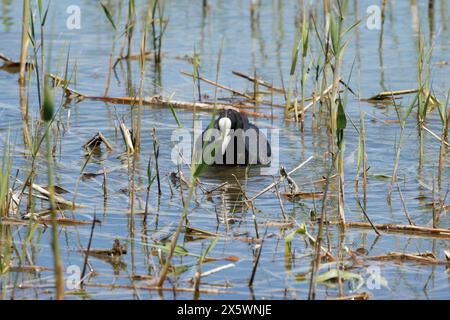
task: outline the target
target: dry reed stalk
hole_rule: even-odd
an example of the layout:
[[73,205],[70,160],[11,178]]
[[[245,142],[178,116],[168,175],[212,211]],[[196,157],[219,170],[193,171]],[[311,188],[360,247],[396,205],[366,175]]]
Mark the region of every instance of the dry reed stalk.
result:
[[[115,289],[122,289],[137,290],[152,291],[175,292],[181,292],[194,293],[196,292],[195,288],[191,288],[169,287],[169,288],[154,286],[147,286],[125,285],[120,285],[116,284],[108,285],[110,284],[92,283],[85,283],[84,286],[86,287],[90,287],[107,288],[112,290]],[[209,289],[199,289],[197,293],[206,294],[216,294],[214,295],[223,294],[233,294],[233,292]]]
[[121,121],[120,126],[121,133],[127,148],[127,151],[131,154],[133,154],[135,150],[133,144],[130,131],[128,129],[123,121]]
[[[331,85],[325,89],[320,96],[316,96],[312,98],[312,102],[311,102],[303,108],[303,113],[310,109],[310,108],[314,106],[314,104],[320,101],[324,98],[326,98],[332,89],[334,87]],[[302,113],[302,112],[300,109],[298,112],[299,117]]]
[[[184,109],[191,109],[195,108],[212,112],[232,109],[248,116],[260,118],[272,119],[276,119],[276,116],[246,110],[237,105],[225,104],[192,102],[172,100],[173,99],[166,99],[159,95],[151,97],[144,97],[142,101],[144,106],[160,106]],[[83,100],[102,101],[108,103],[127,105],[133,105],[137,103],[138,99],[134,97],[103,97],[87,96],[68,87],[65,87],[64,89],[68,98],[76,98],[80,101]],[[55,85],[59,85],[63,83],[60,78],[51,74],[49,76],[54,79]]]
[[281,211],[283,216],[284,221],[287,221],[287,218],[285,210],[282,199],[281,198],[278,186],[278,184],[276,184],[275,178],[276,177],[272,176],[273,180],[275,184],[276,185],[274,185],[277,196],[280,206]]
[[201,273],[200,276],[201,278],[206,277],[208,276],[219,272],[230,268],[234,268],[236,265],[232,263],[229,264],[215,268],[211,270]]
[[106,148],[110,151],[112,151],[114,150],[110,142],[105,138],[101,132],[99,132],[95,135],[84,144],[83,147],[87,147],[92,148],[99,145],[101,143],[105,144]]
[[[56,224],[60,226],[76,226],[89,225],[93,222],[74,219],[66,218],[56,218]],[[13,218],[0,218],[0,223],[7,225],[30,225],[30,221],[28,220]],[[53,219],[49,218],[40,218],[38,219],[33,219],[33,221],[41,225],[46,226],[50,225],[52,223]]]
[[369,300],[370,298],[370,297],[369,293],[365,292],[362,293],[353,295],[351,295],[339,297],[338,297],[334,300]]
[[360,201],[358,201],[358,205],[359,205],[365,217],[368,221],[370,225],[375,232],[378,236],[382,234],[378,231],[378,230],[376,226],[373,224],[366,211],[365,208],[361,205]]
[[[257,198],[261,196],[263,194],[267,192],[271,189],[276,185],[280,184],[284,179],[278,179],[278,181],[271,184],[262,190],[256,195],[249,199],[249,201],[253,201]],[[312,160],[314,159],[314,156],[312,156],[303,162],[298,166],[289,172],[288,171],[288,176],[291,175],[303,167]]]
[[415,225],[411,218],[411,217],[407,209],[406,204],[404,199],[403,194],[400,188],[400,186],[397,181],[397,188],[399,192],[400,198],[404,211],[406,217],[410,225],[414,226]]
[[[74,208],[72,209],[79,208],[83,208],[84,206],[77,204],[75,204],[71,201],[66,200],[58,195],[54,195],[54,200],[57,205],[60,205],[66,208]],[[33,183],[29,186],[31,190],[34,190],[38,192],[43,195],[42,199],[47,200],[51,199],[50,198],[50,192],[41,186]],[[22,183],[25,187],[26,185],[21,182],[20,180],[16,179],[19,183]],[[36,195],[31,194],[35,197]]]
[[30,10],[30,5],[29,0],[23,0],[23,6],[22,29],[22,33],[20,63],[20,71],[19,82],[21,86],[25,86],[26,75],[27,57],[27,53],[29,42],[28,29]]
[[397,96],[401,95],[412,94],[416,93],[420,90],[416,89],[404,89],[406,90],[389,91],[381,92],[378,94],[367,99],[368,100],[384,100],[386,99],[391,100],[393,96]]
[[259,78],[250,76],[237,71],[232,71],[233,74],[237,76],[245,79],[251,82],[256,83],[271,90],[272,91],[280,93],[285,94],[285,90],[282,88],[276,87],[272,84]]
[[435,265],[449,265],[450,262],[445,260],[438,260],[434,254],[430,252],[426,252],[414,254],[408,253],[394,252],[390,252],[385,255],[375,256],[364,257],[365,260],[378,261],[398,261],[403,262],[408,261],[417,262],[422,264]]
[[[321,260],[321,250],[323,250],[322,245],[321,246],[323,235],[324,229],[324,225],[326,218],[326,212],[327,200],[329,189],[331,169],[330,167],[328,174],[323,197],[322,202],[321,214],[319,222],[319,226],[316,238],[314,242],[315,245],[314,250],[314,256],[311,263],[311,274],[309,286],[308,300],[315,300],[316,295],[317,277],[317,272],[319,271]],[[326,253],[329,254],[329,251]]]
[[323,192],[302,192],[298,191],[300,192],[290,193],[282,193],[283,196],[287,198],[292,200],[295,199],[315,199],[322,198],[323,196]]
[[[387,233],[400,233],[414,235],[424,237],[429,237],[446,238],[450,239],[450,229],[437,228],[416,226],[395,224],[373,224],[379,231],[383,231]],[[345,226],[351,228],[362,228],[366,229],[368,228],[373,229],[370,223],[362,222],[352,222],[346,221]]]
[[[226,104],[219,104],[205,103],[195,102],[197,103],[183,101],[173,100],[167,100],[159,96],[155,97],[147,97],[143,99],[143,104],[149,106],[162,106],[178,108],[183,109],[191,109],[195,108],[211,112],[231,109],[239,112],[248,116],[271,119],[275,119],[276,116],[264,114],[262,113],[254,112],[239,108],[238,106]],[[108,102],[110,103],[123,104],[127,105],[133,103],[135,100],[135,98],[127,97],[118,98],[102,97],[86,97],[86,99]]]
[[259,239],[259,232],[258,225],[256,217],[256,210],[252,199],[249,199],[249,198],[243,187],[237,178],[233,173],[232,175],[236,182],[239,187],[241,192],[245,199],[245,204],[251,208],[252,210],[252,218],[254,223],[255,229],[256,238]]
[[258,251],[256,259],[253,264],[253,266],[251,276],[249,280],[248,286],[251,288],[253,287],[253,283],[256,275],[257,267],[258,267],[262,251],[266,235],[267,235],[267,227],[266,230],[261,242],[258,246]]
[[446,142],[448,141],[442,140],[439,136],[424,125],[422,123],[422,128],[429,133],[436,139],[440,142],[444,144],[446,147],[450,147],[450,143]]
[[[253,100],[253,97],[245,93],[241,92],[237,90],[223,85],[211,80],[205,78],[201,76],[198,76],[197,79],[202,81],[211,85],[230,92],[236,95],[238,95],[244,97],[249,100]],[[193,77],[193,74],[183,71],[181,71],[181,74],[191,77]]]

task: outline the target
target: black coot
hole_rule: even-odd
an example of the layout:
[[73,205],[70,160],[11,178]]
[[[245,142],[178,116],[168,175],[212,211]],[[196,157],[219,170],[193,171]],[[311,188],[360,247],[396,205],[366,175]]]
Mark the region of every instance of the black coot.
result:
[[247,116],[233,109],[229,109],[221,112],[218,118],[216,119],[212,128],[207,128],[202,134],[202,146],[197,142],[197,153],[202,155],[203,162],[209,165],[269,165],[271,161],[271,147],[266,137],[257,126],[249,122]]

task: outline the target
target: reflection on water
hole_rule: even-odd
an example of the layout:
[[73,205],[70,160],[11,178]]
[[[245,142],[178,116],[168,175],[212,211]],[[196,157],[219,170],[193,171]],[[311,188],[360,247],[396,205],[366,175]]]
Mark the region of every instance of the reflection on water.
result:
[[[94,258],[89,260],[94,272],[85,293],[92,299],[112,298],[133,299],[136,293],[125,286],[146,285],[155,277],[165,256],[161,249],[176,229],[183,207],[182,199],[187,197],[187,186],[171,179],[170,172],[178,173],[178,166],[171,161],[172,132],[179,127],[169,108],[145,107],[142,113],[142,152],[129,164],[118,123],[122,118],[129,128],[138,108],[87,100],[62,107],[54,159],[57,185],[70,191],[64,198],[72,200],[77,185],[76,202],[85,206],[65,214],[88,222],[95,214],[102,223],[95,226],[92,248],[110,248],[116,238],[128,246],[128,254],[112,262]],[[181,287],[191,287],[189,280],[196,274],[198,258],[212,242],[211,233],[221,235],[210,256],[216,259],[204,263],[204,272],[232,262],[236,266],[205,277],[204,289],[219,290],[220,294],[201,294],[201,298],[250,298],[304,299],[308,297],[309,277],[313,247],[300,233],[292,237],[291,256],[287,260],[285,238],[295,230],[283,222],[279,200],[273,189],[254,201],[258,233],[266,235],[252,291],[247,286],[257,254],[253,213],[241,189],[251,198],[273,182],[273,177],[260,175],[258,169],[210,167],[200,177],[203,190],[198,188],[189,206],[188,221],[197,233],[183,234],[178,243],[189,253],[175,256],[173,268]],[[208,10],[190,1],[167,1],[165,16],[170,17],[163,43],[163,63],[158,66],[150,58],[146,67],[144,93],[149,96],[160,94],[191,102],[199,94],[191,79],[180,74],[180,70],[191,71],[194,49],[201,59],[200,74],[209,79],[215,79],[218,54],[223,42],[219,83],[247,92],[256,90],[251,83],[233,75],[232,70],[259,76],[278,87],[287,85],[295,31],[303,14],[300,2],[260,0],[254,9],[246,1],[212,1]],[[433,202],[437,177],[439,145],[431,135],[424,134],[423,166],[419,166],[419,140],[416,120],[411,117],[406,125],[398,175],[403,201],[396,187],[389,206],[386,200],[401,128],[393,105],[371,104],[349,96],[348,115],[359,129],[360,112],[364,113],[367,155],[367,194],[362,194],[362,176],[356,191],[359,135],[349,121],[346,131],[346,217],[348,221],[365,221],[358,202],[364,196],[365,211],[375,223],[406,223],[405,208],[416,225],[431,226],[433,219]],[[446,18],[449,11],[449,1],[435,1],[432,9],[426,1],[388,1],[383,30],[369,30],[363,23],[356,31],[345,54],[342,74],[346,79],[353,69],[350,87],[364,98],[385,90],[411,89],[417,86],[417,50],[419,29],[427,30],[427,39],[434,35],[432,63],[448,60],[450,38]],[[112,40],[112,30],[96,1],[52,1],[47,34],[52,44],[52,72],[62,72],[70,43],[70,69],[76,69],[75,89],[87,95],[101,96],[105,93]],[[313,154],[316,159],[291,176],[305,193],[321,192],[324,185],[311,183],[328,175],[329,137],[321,115],[306,116],[304,134],[295,123],[283,121],[283,98],[275,97],[274,106],[260,105],[257,111],[277,115],[274,119],[251,118],[260,128],[280,128],[279,164],[290,170]],[[450,290],[448,273],[443,265],[363,261],[363,265],[354,261],[347,265],[349,271],[367,279],[368,266],[376,266],[388,284],[377,289],[360,288],[355,292],[368,291],[373,299],[447,298]],[[0,150],[9,131],[14,145],[12,174],[23,181],[29,173],[31,159],[28,147],[34,139],[39,112],[34,81],[28,96],[17,87],[17,75],[0,71]],[[432,252],[442,261],[448,240],[385,234],[379,237],[371,230],[348,229],[344,232],[330,223],[324,246],[334,250],[341,246],[375,256],[391,252]],[[1,280],[6,287],[2,293],[5,298],[51,298],[47,289],[52,289],[52,271],[12,272]],[[2,226],[2,232],[19,232],[22,239],[31,239],[22,245],[26,264],[52,268],[50,232],[40,228]],[[1,0],[0,52],[17,61],[20,50],[21,8],[6,0]],[[65,268],[72,265],[84,267],[84,256],[79,250],[88,246],[92,226],[88,225],[60,228],[59,238]],[[318,234],[315,221],[321,212],[321,199],[305,197],[293,200],[282,199],[285,213],[300,225],[304,223],[312,236]],[[139,88],[139,60],[119,62],[114,70],[109,96],[134,96]],[[449,89],[449,66],[432,66],[433,90],[439,98]],[[65,30],[65,8],[74,3],[82,8],[82,30]],[[156,180],[148,191],[148,165],[150,160],[153,176],[156,172],[153,150],[153,127],[159,141],[160,196]],[[82,146],[99,131],[113,144],[113,152],[98,147],[90,155]],[[350,1],[349,18],[353,21],[365,16],[371,1]],[[46,162],[41,154],[36,159],[36,183],[46,185]],[[448,188],[450,160],[447,148],[442,157],[442,191]],[[340,288],[331,284],[317,287],[318,298],[337,297]],[[142,289],[140,298],[174,299],[174,292],[159,293]],[[176,110],[183,128],[192,129],[192,111]],[[436,111],[427,118],[427,126],[435,132],[441,132],[441,121]],[[336,220],[337,199],[330,198],[326,213],[329,220]],[[414,97],[405,95],[398,103],[402,111],[408,107]],[[214,88],[202,83],[201,94],[214,97]],[[197,121],[210,122],[211,114],[197,111]],[[440,227],[450,228],[448,217],[444,212],[440,218]],[[27,283],[31,289],[12,290],[14,283]],[[175,297],[190,299],[194,294],[180,291]],[[350,294],[356,283],[347,281],[344,290]],[[111,10],[115,17],[118,12],[118,2],[112,1]],[[322,15],[322,6],[315,6],[310,14]],[[122,286],[112,290],[100,287],[112,283]],[[311,36],[314,50],[320,50],[318,40]],[[314,89],[309,80],[304,91],[310,94]],[[189,167],[182,166],[184,177],[190,177]],[[138,54],[140,38],[138,34],[134,49]],[[141,18],[144,1],[137,1]],[[219,98],[228,97],[228,92],[219,90]],[[324,263],[322,273],[334,267]],[[35,205],[38,209],[44,203],[37,199]],[[280,184],[280,193],[285,191],[285,184]],[[337,190],[334,181],[329,189]]]

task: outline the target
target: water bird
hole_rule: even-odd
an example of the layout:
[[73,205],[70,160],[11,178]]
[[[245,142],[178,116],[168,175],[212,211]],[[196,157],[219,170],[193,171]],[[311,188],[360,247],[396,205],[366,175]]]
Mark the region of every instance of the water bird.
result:
[[232,109],[228,109],[221,112],[211,128],[206,128],[201,137],[202,144],[200,149],[203,161],[209,165],[226,165],[230,166],[249,165],[269,165],[271,161],[272,153],[270,144],[263,132],[255,125],[250,122],[246,115]]

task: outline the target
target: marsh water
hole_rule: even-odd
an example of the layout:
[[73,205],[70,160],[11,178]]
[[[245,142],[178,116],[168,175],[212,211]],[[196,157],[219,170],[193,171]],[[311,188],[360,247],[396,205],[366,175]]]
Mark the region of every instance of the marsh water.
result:
[[[107,171],[105,196],[103,174],[79,180],[76,200],[83,208],[65,212],[66,216],[89,222],[95,217],[101,222],[95,225],[91,249],[109,249],[117,238],[128,248],[120,262],[90,257],[89,262],[95,272],[87,280],[83,293],[66,288],[68,299],[192,299],[194,292],[144,290],[159,271],[158,248],[174,233],[183,210],[179,187],[171,185],[170,173],[179,171],[172,159],[172,133],[179,127],[168,107],[144,107],[142,113],[142,151],[134,157],[136,170],[131,177],[117,120],[122,119],[131,128],[131,106],[85,100],[62,108],[59,121],[60,129],[54,161],[55,183],[71,192],[63,196],[71,201],[87,156],[83,144],[99,131],[112,143],[114,151],[100,150],[93,155],[83,172]],[[297,23],[302,7],[301,1],[260,0],[258,18],[252,21],[249,1],[210,1],[208,10],[204,13],[200,1],[164,1],[168,24],[163,40],[163,58],[160,68],[148,59],[144,79],[144,94],[171,96],[176,100],[191,101],[199,96],[191,78],[180,74],[182,70],[192,72],[191,57],[197,52],[201,60],[200,73],[206,78],[215,79],[218,55],[223,42],[219,83],[248,93],[255,89],[251,82],[233,75],[232,70],[258,76],[281,87],[281,74],[287,85]],[[189,205],[188,215],[190,227],[218,235],[218,242],[209,255],[217,260],[201,264],[203,272],[232,263],[232,267],[202,278],[200,299],[304,299],[308,298],[310,270],[314,249],[300,233],[293,238],[291,257],[286,258],[285,237],[296,229],[282,226],[283,218],[278,198],[272,190],[255,200],[260,236],[265,237],[252,289],[248,284],[258,252],[252,211],[244,206],[232,174],[236,174],[250,197],[273,182],[273,176],[251,168],[247,176],[243,168],[209,168],[199,179],[210,188],[228,181],[233,188],[207,196],[198,189]],[[417,88],[418,28],[432,47],[431,74],[433,92],[444,102],[450,83],[450,66],[438,62],[450,59],[449,1],[434,1],[434,11],[429,12],[428,1],[388,1],[382,47],[379,51],[380,30],[366,27],[366,11],[372,1],[349,1],[348,24],[363,19],[352,35],[343,61],[342,76],[362,99],[383,91]],[[75,90],[91,96],[103,96],[105,89],[114,32],[97,1],[59,0],[51,3],[46,29],[46,40],[51,72],[62,74],[70,45],[69,73],[76,73]],[[393,104],[375,104],[362,101],[350,94],[346,112],[359,128],[360,112],[364,113],[368,168],[366,211],[374,223],[409,224],[396,186],[389,206],[387,196],[401,130]],[[450,275],[445,265],[429,265],[408,261],[365,261],[347,270],[361,276],[364,281],[346,280],[343,285],[345,295],[368,292],[372,299],[445,299],[450,297]],[[319,129],[311,127],[311,113],[307,114],[303,134],[298,123],[284,121],[284,108],[260,104],[254,111],[277,116],[273,119],[249,117],[261,128],[279,129],[278,153],[280,165],[290,170],[313,155],[315,159],[291,176],[306,193],[323,189],[310,183],[328,175],[329,138],[325,125]],[[424,134],[423,165],[419,164],[419,134],[415,117],[411,116],[407,123],[400,156],[398,180],[407,210],[416,225],[431,226],[433,215],[432,203],[437,196],[438,163],[440,142],[428,133]],[[51,269],[31,272],[11,272],[1,275],[1,292],[4,299],[54,299],[53,257],[50,245],[51,229],[38,226],[30,236],[30,226],[13,226],[16,245],[26,253],[12,263],[38,266]],[[40,113],[34,75],[29,90],[29,120],[24,122],[21,110],[18,74],[0,70],[0,134],[2,154],[8,135],[11,146],[12,175],[23,181],[29,173],[31,160],[29,149],[24,143],[24,127],[32,132]],[[344,231],[330,224],[326,245],[334,252],[341,246],[353,250],[364,248],[369,256],[378,256],[390,252],[415,253],[432,252],[440,260],[445,260],[444,251],[449,249],[449,240],[387,233],[377,236],[372,230],[348,228]],[[198,258],[215,238],[182,232],[179,243],[188,253],[173,259],[177,274],[170,273],[165,287],[193,288],[191,281],[198,269]],[[345,134],[345,212],[347,221],[366,221],[358,203],[363,190],[356,191],[359,134],[349,122]],[[0,5],[0,52],[16,60],[20,59],[22,6],[17,1],[1,0]],[[84,225],[58,227],[59,242],[66,279],[70,279],[70,265],[83,269],[85,255],[79,250],[88,246],[91,223]],[[111,80],[110,97],[123,97],[139,88],[139,60],[118,63]],[[311,219],[311,211],[321,212],[322,199],[283,199],[286,215],[299,225],[305,223],[310,234],[317,236],[317,223]],[[148,182],[147,165],[153,155],[153,128],[160,143],[159,165],[162,192],[159,197],[156,181],[151,187],[148,213],[144,215]],[[339,297],[339,286],[332,282],[317,283],[317,298],[327,299]],[[81,7],[81,29],[68,30],[66,24],[70,4]],[[37,156],[35,184],[47,185],[46,159],[44,153]],[[447,148],[443,154],[442,187],[444,195],[448,188],[450,159]],[[428,115],[426,127],[439,134],[442,130],[440,116],[436,111]],[[177,109],[176,113],[184,128],[192,129],[193,111]],[[331,199],[327,208],[329,220],[336,220],[337,202]],[[403,111],[408,107],[415,95],[405,95],[397,102]],[[197,110],[197,121],[209,123],[212,113]],[[201,93],[214,97],[214,87],[201,83]],[[444,210],[439,227],[450,228],[450,220]],[[148,2],[137,1],[139,21]],[[372,272],[379,272],[380,286],[372,286]],[[232,218],[227,224],[221,217],[224,205]],[[318,272],[323,274],[337,266],[325,263]],[[231,97],[229,92],[218,90],[218,98]],[[133,52],[138,53],[140,36],[138,31]],[[134,199],[130,194],[130,179],[134,179]],[[36,207],[46,207],[46,202],[36,199]],[[313,91],[309,81],[305,91],[308,96]],[[187,178],[191,174],[185,164],[182,169]],[[279,104],[285,103],[283,97],[274,97]],[[61,98],[60,90],[55,92],[56,101]],[[117,13],[117,3],[113,2],[113,12]]]

